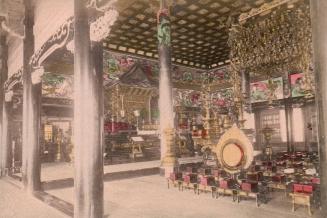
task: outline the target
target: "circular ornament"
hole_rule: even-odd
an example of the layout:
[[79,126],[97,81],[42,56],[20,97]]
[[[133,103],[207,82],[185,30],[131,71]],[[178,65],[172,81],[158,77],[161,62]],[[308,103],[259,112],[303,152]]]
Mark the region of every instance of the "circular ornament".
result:
[[226,144],[222,149],[222,160],[225,166],[230,168],[234,168],[240,166],[244,157],[244,152],[241,146],[235,143],[228,143],[230,144]]

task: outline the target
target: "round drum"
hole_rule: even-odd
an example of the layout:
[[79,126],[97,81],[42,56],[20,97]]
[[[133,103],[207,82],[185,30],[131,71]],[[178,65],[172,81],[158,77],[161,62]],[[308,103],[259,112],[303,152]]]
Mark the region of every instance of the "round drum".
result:
[[242,162],[244,154],[244,152],[241,146],[235,143],[229,143],[224,146],[222,150],[222,160],[226,166],[231,168],[238,167]]

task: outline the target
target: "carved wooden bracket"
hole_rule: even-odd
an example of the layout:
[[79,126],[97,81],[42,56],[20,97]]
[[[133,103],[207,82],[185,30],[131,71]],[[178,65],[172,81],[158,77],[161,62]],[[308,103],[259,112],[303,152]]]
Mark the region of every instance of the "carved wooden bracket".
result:
[[5,92],[7,92],[11,90],[12,90],[12,89],[16,84],[21,83],[22,83],[23,68],[20,68],[17,73],[14,74],[9,78],[8,79],[4,84],[4,88]]
[[59,29],[43,44],[39,50],[35,52],[30,61],[31,66],[34,68],[41,66],[42,62],[51,54],[56,50],[66,45],[68,41],[72,40],[73,38],[74,32],[73,21],[74,21],[73,17],[71,17],[62,25],[61,25]]

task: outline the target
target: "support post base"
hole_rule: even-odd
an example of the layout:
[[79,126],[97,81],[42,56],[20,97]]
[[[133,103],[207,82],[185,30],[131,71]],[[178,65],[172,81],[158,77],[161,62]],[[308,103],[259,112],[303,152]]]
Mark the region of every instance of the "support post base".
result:
[[171,156],[166,156],[162,161],[162,163],[160,167],[160,175],[166,177],[164,178],[168,178],[171,175],[169,174],[175,172],[176,166],[178,166],[178,163],[176,158]]

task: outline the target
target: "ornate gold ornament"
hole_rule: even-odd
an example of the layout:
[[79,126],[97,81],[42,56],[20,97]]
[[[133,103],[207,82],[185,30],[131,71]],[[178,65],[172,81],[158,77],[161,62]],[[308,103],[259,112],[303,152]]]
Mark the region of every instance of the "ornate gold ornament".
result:
[[176,140],[175,133],[175,129],[173,128],[168,128],[164,130],[165,137],[167,144],[165,157],[163,159],[163,163],[162,161],[163,166],[175,166],[177,162],[177,160],[175,154],[176,153],[175,150],[175,138]]
[[266,12],[270,12],[273,9],[286,3],[291,3],[297,1],[297,0],[275,0],[271,2],[263,4],[262,6],[258,8],[254,8],[249,11],[249,12],[241,14],[239,17],[239,21],[240,23],[244,22],[248,19],[254,16],[256,16]]
[[264,151],[265,155],[267,155],[270,160],[273,153],[272,148],[270,144],[270,140],[271,140],[273,133],[274,135],[275,130],[267,126],[266,127],[260,130],[260,131],[263,135],[265,140],[265,147]]
[[[312,73],[310,70],[310,64],[312,61],[312,37],[311,33],[310,12],[309,5],[304,3],[292,9],[278,10],[272,12],[266,17],[258,19],[254,19],[250,22],[239,24],[235,24],[231,26],[230,30],[228,43],[231,49],[230,53],[231,69],[234,76],[232,79],[238,83],[236,75],[241,69],[252,73],[252,75],[258,75],[267,74],[270,78],[273,75],[279,75],[285,72],[290,72],[296,70],[304,73],[304,79],[308,96],[313,91],[312,84]],[[257,15],[261,11],[269,10],[289,1],[274,1],[275,7],[269,7],[265,5],[255,13],[255,9],[247,15],[241,15],[239,20],[243,20],[247,17]],[[234,87],[236,92],[238,87]],[[237,91],[234,95],[238,96]]]
[[217,145],[214,149],[217,155],[219,161],[222,167],[228,172],[233,174],[238,172],[243,169],[247,169],[251,164],[253,160],[254,156],[254,152],[253,145],[244,133],[235,124],[221,136]]
[[278,85],[277,84],[273,82],[273,81],[271,78],[269,79],[268,80],[267,88],[268,90],[267,96],[268,100],[268,105],[272,105],[273,104],[273,100],[276,100],[277,98],[277,96],[275,96],[275,92],[278,87]]
[[[234,103],[233,107],[230,108],[230,113],[229,115],[237,118],[231,121],[239,124],[241,128],[244,126],[245,119],[244,121],[243,116],[244,105],[245,101],[243,93],[242,95],[241,84],[242,83],[240,71],[241,73],[241,70],[238,60],[234,58],[231,58],[230,68],[231,78],[230,78],[232,86],[233,92]],[[233,57],[233,55],[231,52],[231,57]]]

